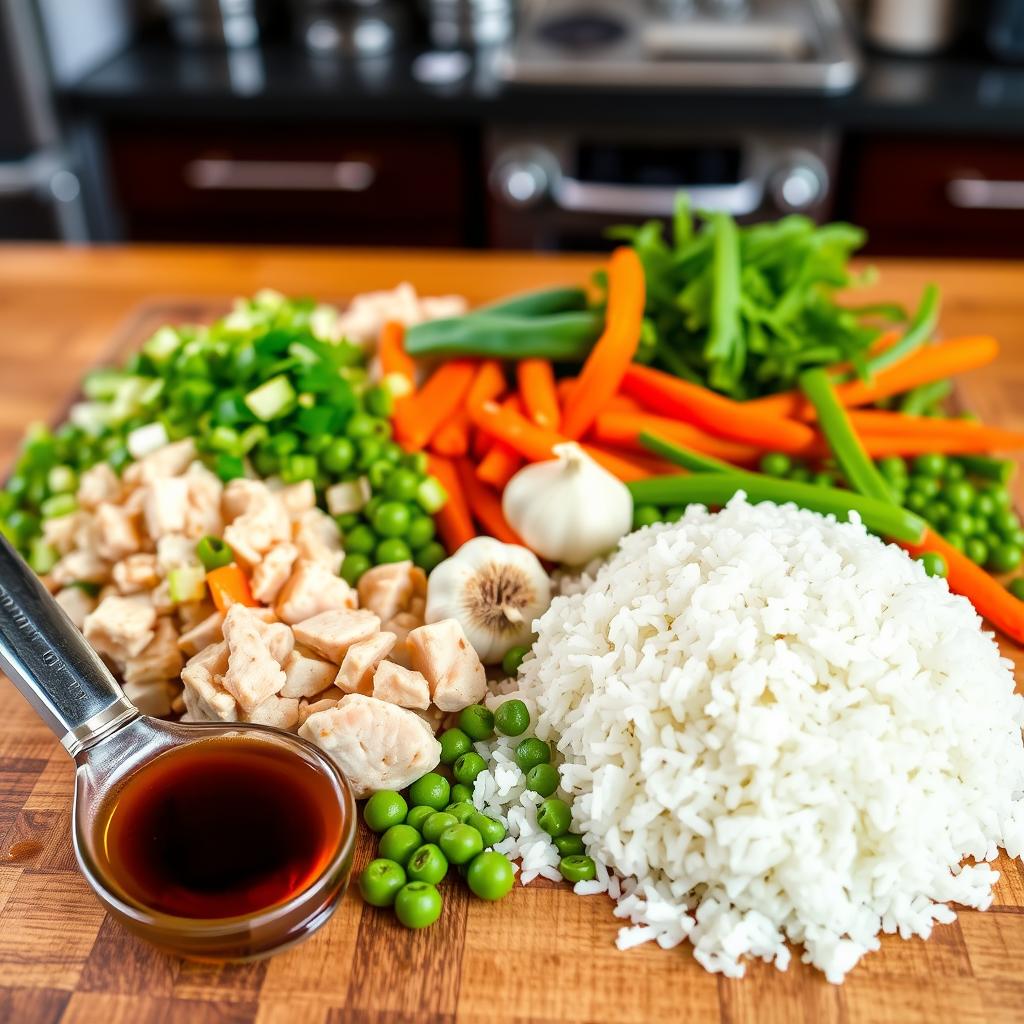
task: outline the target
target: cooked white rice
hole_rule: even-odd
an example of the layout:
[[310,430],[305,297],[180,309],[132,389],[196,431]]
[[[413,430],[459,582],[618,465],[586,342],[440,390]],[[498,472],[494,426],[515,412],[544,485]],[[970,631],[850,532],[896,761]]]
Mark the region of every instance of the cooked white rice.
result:
[[[879,931],[927,937],[934,923],[954,920],[948,901],[985,909],[998,874],[988,865],[1001,845],[1016,858],[1024,846],[1023,699],[1014,693],[1012,670],[971,606],[899,549],[872,537],[858,523],[844,524],[790,506],[750,505],[739,495],[718,515],[692,506],[678,523],[638,530],[578,592],[558,598],[536,625],[538,640],[520,671],[518,695],[531,706],[537,735],[558,744],[563,785],[574,800],[574,824],[599,866],[598,881],[576,884],[579,893],[608,892],[619,901],[614,913],[632,922],[619,933],[621,949],[652,939],[669,948],[688,938],[706,969],[740,977],[747,954],[787,966],[787,940],[804,945],[803,958],[838,983],[866,951],[878,948]],[[474,800],[511,827],[501,850],[522,859],[522,879],[557,876],[558,853],[535,823],[536,798],[511,758],[516,741],[501,738],[478,747],[496,763],[476,781]]]

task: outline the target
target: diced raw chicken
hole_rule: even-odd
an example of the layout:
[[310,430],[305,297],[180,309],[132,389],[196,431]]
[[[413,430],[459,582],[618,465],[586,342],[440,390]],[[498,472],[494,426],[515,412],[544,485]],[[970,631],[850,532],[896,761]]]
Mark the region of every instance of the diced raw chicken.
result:
[[126,660],[123,672],[123,678],[126,683],[142,684],[177,678],[183,667],[183,658],[178,643],[178,633],[172,621],[166,617],[160,617],[157,621],[153,638],[140,654]]
[[295,649],[290,653],[283,666],[286,676],[286,683],[281,692],[281,697],[309,698],[321,693],[332,685],[338,670],[336,666],[315,656],[311,652]]
[[[256,481],[237,479],[230,482],[225,489],[223,501],[225,516],[231,522],[224,529],[223,538],[231,547],[239,561],[250,568],[259,563],[262,558],[274,545],[291,539],[291,524],[284,506],[265,485]],[[242,509],[240,513],[232,515],[235,509]]]
[[221,502],[224,486],[220,479],[200,462],[194,462],[184,475],[187,491],[185,513],[184,531],[187,536],[196,540],[204,536],[220,536],[223,530],[223,520],[221,514]]
[[186,668],[198,667],[204,670],[212,677],[219,677],[228,670],[229,658],[228,644],[224,641],[219,641],[203,649],[186,662]]
[[286,623],[293,624],[312,617],[320,612],[337,609],[355,608],[357,601],[356,592],[340,577],[332,573],[322,563],[300,560],[296,564],[290,577],[281,590],[275,604],[275,610],[279,618]]
[[223,631],[224,613],[216,611],[190,630],[182,634],[178,640],[178,647],[188,655],[193,655],[222,639]]
[[448,713],[442,711],[432,704],[426,710],[416,709],[410,709],[423,721],[424,721],[435,735],[442,731],[442,727],[449,727],[445,725],[446,719],[452,718],[453,720],[449,724],[453,727],[457,725],[457,719]]
[[388,661],[379,663],[373,678],[373,697],[408,708],[426,710],[430,705],[431,698],[428,684],[422,674]]
[[149,598],[157,613],[163,615],[169,615],[176,609],[177,605],[175,601],[171,598],[169,581],[165,579],[160,582],[149,594]]
[[241,713],[240,721],[270,726],[286,730],[294,728],[298,720],[298,699],[272,696],[250,711]]
[[158,539],[166,535],[183,533],[185,527],[188,486],[182,477],[167,477],[154,480],[146,488],[143,503],[143,513],[148,534],[154,539]]
[[300,735],[318,745],[332,757],[351,782],[356,798],[363,798],[381,789],[401,789],[435,767],[440,761],[440,745],[427,724],[411,711],[378,699],[360,694],[348,694],[333,708],[310,715],[299,730]]
[[393,633],[382,631],[366,639],[352,645],[345,654],[340,667],[337,671],[336,686],[347,692],[357,692],[368,694],[372,693],[374,673],[381,661],[390,653],[397,639]]
[[228,659],[226,643],[222,642],[211,646],[190,659],[181,673],[182,682],[185,687],[183,695],[188,717],[191,721],[238,721],[238,708],[234,697],[221,686],[219,680],[221,673],[227,669]]
[[86,617],[96,608],[98,602],[96,598],[87,593],[81,587],[70,587],[56,592],[55,599],[79,630],[83,630]]
[[338,573],[343,557],[340,534],[337,524],[331,517],[318,508],[312,508],[300,514],[294,523],[293,536],[300,558],[321,564],[334,575]]
[[134,518],[121,507],[104,502],[96,509],[94,521],[94,532],[96,552],[107,561],[116,562],[138,551],[141,546],[141,540]]
[[80,512],[74,512],[67,515],[44,520],[42,530],[43,539],[46,544],[52,547],[61,555],[66,555],[72,551],[78,546],[76,536],[87,517]]
[[287,625],[274,620],[270,621],[255,613],[265,611],[261,609],[250,609],[250,614],[257,623],[257,630],[271,655],[278,664],[283,668],[294,647],[295,641],[292,629]]
[[194,442],[190,437],[166,445],[147,455],[140,460],[127,466],[123,474],[123,479],[126,484],[134,486],[145,486],[157,480],[180,476],[196,458],[196,450]]
[[394,618],[386,622],[382,628],[395,634],[397,639],[395,647],[391,653],[391,660],[406,667],[411,667],[411,657],[407,643],[408,634],[413,630],[423,625],[423,620],[407,612],[399,612]]
[[295,639],[326,659],[340,665],[346,653],[351,646],[376,634],[380,628],[380,619],[372,613],[362,610],[336,609],[320,613],[293,626]]
[[251,580],[251,590],[254,597],[265,604],[272,604],[291,574],[295,561],[298,556],[298,549],[294,544],[286,542],[276,545],[268,551],[261,561],[254,569]]
[[298,723],[300,727],[312,714],[335,707],[340,699],[344,696],[344,692],[333,687],[320,695],[317,700],[311,702],[306,699],[299,699]]
[[162,537],[157,541],[156,550],[157,561],[161,575],[166,576],[173,570],[183,568],[200,566],[201,562],[196,552],[196,541],[181,535],[174,534]]
[[114,584],[121,593],[127,595],[154,588],[161,582],[156,554],[142,552],[130,555],[113,566],[111,574]]
[[428,681],[433,702],[443,711],[456,711],[481,700],[486,692],[486,675],[482,664],[457,619],[447,619],[421,626],[408,634],[407,641],[413,668],[422,673]]
[[92,550],[82,549],[72,552],[60,559],[51,571],[50,578],[56,586],[66,586],[75,582],[105,583],[110,576],[110,564]]
[[167,681],[134,682],[125,681],[121,686],[125,694],[142,714],[158,717],[166,716],[172,712],[172,701]]
[[122,663],[140,654],[153,639],[157,614],[151,602],[144,596],[108,596],[101,601],[93,612],[86,617],[83,626],[83,633],[94,649]]
[[359,578],[358,591],[360,607],[371,610],[386,622],[407,609],[415,596],[421,596],[426,590],[426,578],[424,572],[409,561],[378,565],[368,570]]
[[285,684],[285,674],[271,652],[262,630],[268,627],[243,606],[236,603],[227,610],[222,632],[228,647],[228,668],[221,680],[223,686],[236,700],[243,711],[249,712],[271,696],[278,694]]
[[76,497],[80,508],[91,511],[104,502],[115,503],[119,501],[122,495],[122,484],[111,466],[106,462],[101,462],[86,470],[81,476]]
[[287,512],[291,518],[295,519],[307,510],[316,507],[316,492],[312,481],[307,479],[294,484],[281,486],[275,493],[278,498],[284,505]]
[[237,478],[228,483],[222,494],[222,513],[227,523],[245,514],[259,510],[271,499],[271,491],[265,483],[247,478]]
[[177,621],[180,634],[193,629],[216,612],[212,600],[203,598],[205,600],[180,603],[176,608]]

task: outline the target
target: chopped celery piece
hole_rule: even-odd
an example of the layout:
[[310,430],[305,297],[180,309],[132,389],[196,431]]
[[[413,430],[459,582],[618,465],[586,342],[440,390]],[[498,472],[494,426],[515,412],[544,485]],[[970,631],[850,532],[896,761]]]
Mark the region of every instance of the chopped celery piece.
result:
[[201,566],[185,566],[172,569],[168,575],[169,595],[173,603],[183,603],[201,601],[206,597],[206,570]]
[[428,476],[420,482],[416,494],[416,500],[427,514],[434,514],[440,510],[448,500],[448,496],[442,484],[436,477]]
[[126,440],[127,447],[131,455],[136,459],[140,459],[166,445],[169,440],[167,430],[162,422],[153,422],[137,428],[129,433]]
[[59,559],[59,554],[53,547],[45,542],[42,537],[37,537],[32,541],[28,562],[35,573],[42,575],[48,573],[52,569]]
[[58,465],[50,469],[47,478],[47,486],[52,494],[73,493],[77,487],[78,478],[74,469],[67,465]]
[[163,363],[175,353],[181,344],[181,340],[177,331],[169,326],[162,326],[142,346],[142,352],[155,363]]
[[260,420],[269,421],[283,416],[292,410],[296,399],[296,393],[287,377],[280,374],[245,395],[244,401],[249,410]]

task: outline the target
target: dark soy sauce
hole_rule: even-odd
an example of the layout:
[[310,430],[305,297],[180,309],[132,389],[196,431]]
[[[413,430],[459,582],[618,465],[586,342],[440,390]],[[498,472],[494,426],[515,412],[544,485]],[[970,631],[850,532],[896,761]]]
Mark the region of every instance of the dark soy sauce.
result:
[[193,743],[164,754],[137,771],[103,806],[97,820],[96,850],[102,872],[117,883],[130,900],[150,910],[185,918],[210,919],[248,915],[288,901],[317,879],[338,849],[344,828],[343,811],[329,778],[301,758],[266,741],[225,738]]

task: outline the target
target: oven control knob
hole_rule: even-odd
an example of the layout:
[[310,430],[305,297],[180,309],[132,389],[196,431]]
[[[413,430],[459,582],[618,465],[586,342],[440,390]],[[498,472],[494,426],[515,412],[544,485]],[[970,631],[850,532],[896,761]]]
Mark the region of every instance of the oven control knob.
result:
[[506,205],[523,209],[537,206],[549,195],[557,173],[557,165],[552,155],[538,146],[507,151],[498,156],[491,169],[490,184],[492,193]]
[[824,198],[828,188],[828,176],[824,165],[815,157],[809,154],[798,154],[788,160],[778,168],[772,176],[769,185],[771,195],[777,208],[787,212],[805,211],[814,207]]

